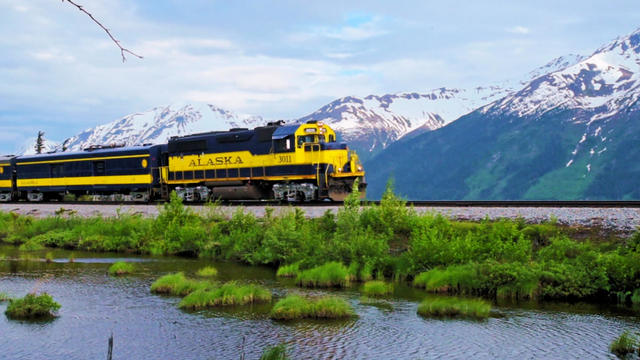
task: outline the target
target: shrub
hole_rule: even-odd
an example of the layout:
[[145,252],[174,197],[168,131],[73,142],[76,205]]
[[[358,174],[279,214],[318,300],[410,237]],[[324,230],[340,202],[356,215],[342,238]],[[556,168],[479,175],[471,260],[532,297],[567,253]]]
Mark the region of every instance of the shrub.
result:
[[10,319],[34,319],[50,317],[54,316],[54,312],[60,309],[61,305],[53,300],[53,299],[48,293],[42,293],[41,295],[29,294],[22,298],[15,299],[11,299],[5,313]]
[[179,304],[179,308],[194,309],[199,309],[218,306],[245,305],[248,304],[269,302],[271,299],[271,293],[263,287],[258,285],[239,285],[234,282],[230,282],[212,290],[202,289],[196,290],[185,297]]
[[393,292],[393,284],[388,284],[383,281],[376,280],[374,281],[367,281],[363,286],[363,293],[367,296],[375,297],[384,296],[389,294]]
[[218,272],[216,268],[212,266],[206,266],[206,267],[199,269],[196,273],[197,276],[204,277],[213,277],[217,276]]
[[266,348],[262,354],[260,358],[260,360],[287,360],[288,358],[286,354],[286,348],[285,344],[280,344],[278,345]]
[[163,276],[155,281],[151,286],[151,292],[162,294],[166,294],[180,296],[185,296],[197,290],[210,288],[214,285],[208,282],[192,280],[185,277],[183,273],[170,274]]
[[611,343],[609,348],[611,352],[620,357],[624,357],[628,354],[633,353],[637,350],[640,343],[638,337],[632,334],[628,331],[624,331],[622,334]]
[[44,249],[44,245],[43,247],[39,242],[33,240],[29,240],[19,246],[19,250],[22,251],[38,251]]
[[342,287],[346,286],[349,274],[347,268],[339,262],[330,262],[320,266],[300,272],[297,277],[296,280],[298,284],[307,287]]
[[127,262],[121,261],[119,261],[114,263],[109,267],[108,272],[110,275],[115,276],[120,276],[130,274],[134,272],[135,268],[134,264]]
[[299,266],[300,268],[300,263],[298,262],[293,264],[280,266],[277,271],[276,276],[281,277],[296,277],[299,273],[300,271]]
[[271,318],[277,320],[288,320],[308,318],[329,319],[345,318],[354,316],[355,312],[349,303],[343,299],[331,296],[327,296],[315,299],[309,299],[296,295],[290,295],[278,301],[274,306],[270,314]]
[[428,298],[422,301],[418,307],[418,314],[428,317],[465,317],[481,319],[488,317],[492,306],[486,301],[479,299],[466,299],[450,297],[439,297],[437,298]]

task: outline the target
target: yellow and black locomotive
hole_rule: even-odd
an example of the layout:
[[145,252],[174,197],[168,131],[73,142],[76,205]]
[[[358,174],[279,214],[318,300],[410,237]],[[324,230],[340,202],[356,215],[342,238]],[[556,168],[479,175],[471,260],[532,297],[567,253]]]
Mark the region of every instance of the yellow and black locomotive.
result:
[[145,201],[168,198],[170,192],[174,191],[186,201],[265,199],[304,201],[328,199],[340,201],[350,192],[357,178],[363,197],[365,188],[364,171],[357,155],[344,144],[337,142],[336,133],[328,126],[318,122],[290,125],[277,122],[253,129],[239,128],[221,132],[211,132],[171,138],[167,144],[125,147],[95,146],[80,152],[63,152],[29,156],[0,157],[0,201],[25,200],[36,202],[62,198],[67,194],[129,199],[135,201]]

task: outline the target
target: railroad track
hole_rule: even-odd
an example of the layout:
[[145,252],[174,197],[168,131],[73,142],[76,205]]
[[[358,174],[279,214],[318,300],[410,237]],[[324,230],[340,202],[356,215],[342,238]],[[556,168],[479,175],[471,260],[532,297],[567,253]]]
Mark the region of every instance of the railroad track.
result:
[[[578,208],[640,208],[640,200],[624,201],[617,201],[575,200],[567,201],[545,200],[540,201],[538,200],[422,200],[418,201],[407,201],[407,206],[422,207],[521,207]],[[227,201],[220,204],[224,206],[290,206],[307,207],[330,206],[341,206],[343,202],[296,202],[290,203],[286,202],[266,201]],[[165,202],[152,202],[146,203],[126,201],[128,202],[108,201],[73,201],[61,202],[53,201],[46,204],[75,205],[90,205],[94,206],[107,205],[142,205],[155,206],[163,204]],[[22,201],[5,203],[14,205],[27,204],[38,204],[36,203]],[[195,206],[203,206],[206,204],[200,203],[185,203],[186,205]],[[379,204],[381,201],[365,201],[362,203]]]

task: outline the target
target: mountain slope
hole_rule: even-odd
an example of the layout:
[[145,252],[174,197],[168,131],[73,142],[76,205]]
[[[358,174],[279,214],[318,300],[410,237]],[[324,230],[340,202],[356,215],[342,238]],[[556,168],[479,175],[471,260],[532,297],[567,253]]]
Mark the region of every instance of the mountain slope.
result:
[[72,151],[81,150],[95,144],[124,144],[128,146],[137,144],[150,143],[166,143],[170,137],[208,131],[225,130],[238,127],[253,127],[262,125],[266,122],[260,116],[239,115],[208,104],[182,104],[162,107],[157,107],[145,112],[132,114],[112,122],[82,132],[68,139],[66,143],[67,148]]
[[576,64],[530,81],[519,91],[481,108],[440,129],[398,142],[365,164],[368,173],[369,193],[372,197],[379,196],[388,177],[394,175],[398,191],[413,199],[615,199],[640,198],[640,148],[637,144],[640,137],[640,29],[630,35],[617,39]]

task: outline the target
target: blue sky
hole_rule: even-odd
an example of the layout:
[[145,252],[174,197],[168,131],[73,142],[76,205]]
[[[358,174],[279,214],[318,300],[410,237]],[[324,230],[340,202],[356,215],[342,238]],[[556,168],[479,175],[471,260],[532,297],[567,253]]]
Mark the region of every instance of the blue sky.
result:
[[121,63],[119,50],[90,19],[68,4],[55,0],[0,0],[0,153],[12,153],[39,130],[44,130],[49,138],[62,140],[84,129],[108,122],[127,114],[170,103],[203,101],[238,112],[261,115],[269,119],[286,119],[304,116],[337,97],[411,91],[419,92],[438,87],[462,87],[484,85],[517,78],[559,56],[571,53],[588,55],[601,45],[640,27],[640,9],[635,1],[618,1],[614,4],[600,1],[379,1],[280,1],[76,0],[108,26],[124,46],[144,56],[142,60],[129,56],[126,63]]

